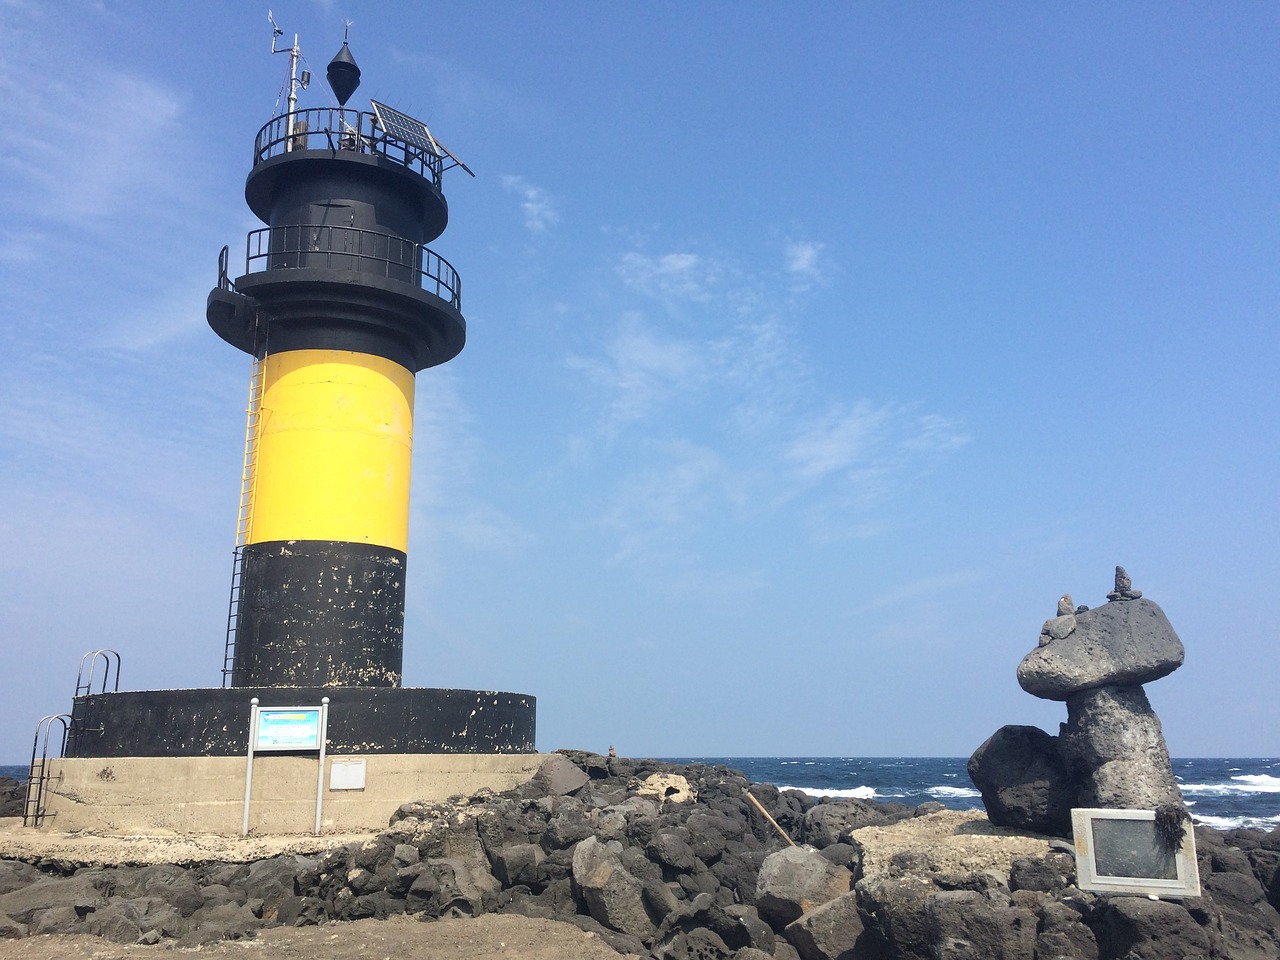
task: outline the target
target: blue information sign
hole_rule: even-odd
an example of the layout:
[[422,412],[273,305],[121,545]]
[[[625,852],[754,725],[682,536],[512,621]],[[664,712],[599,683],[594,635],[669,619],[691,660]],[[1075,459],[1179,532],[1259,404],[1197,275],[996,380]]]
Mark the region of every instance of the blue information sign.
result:
[[321,749],[321,707],[264,707],[258,709],[254,748],[257,751],[312,751]]

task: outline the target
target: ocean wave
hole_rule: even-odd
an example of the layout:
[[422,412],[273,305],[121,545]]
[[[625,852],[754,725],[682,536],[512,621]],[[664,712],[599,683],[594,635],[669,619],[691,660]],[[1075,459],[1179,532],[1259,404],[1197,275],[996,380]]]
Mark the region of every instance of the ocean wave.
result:
[[962,797],[969,798],[975,798],[981,796],[980,792],[973,788],[945,786],[936,786],[927,788],[926,792],[934,796],[939,797],[958,798]]
[[1236,829],[1251,828],[1269,831],[1274,829],[1280,825],[1280,816],[1263,818],[1244,816],[1229,817],[1192,815],[1194,822],[1213,829],[1226,831]]
[[1246,793],[1280,793],[1280,777],[1263,774],[1257,775],[1243,775],[1231,777],[1231,782],[1196,784],[1180,784],[1180,789],[1184,794],[1219,795]]
[[830,788],[778,785],[779,790],[795,789],[815,797],[826,797],[856,799],[874,799],[878,796],[874,787],[837,788],[829,789]]

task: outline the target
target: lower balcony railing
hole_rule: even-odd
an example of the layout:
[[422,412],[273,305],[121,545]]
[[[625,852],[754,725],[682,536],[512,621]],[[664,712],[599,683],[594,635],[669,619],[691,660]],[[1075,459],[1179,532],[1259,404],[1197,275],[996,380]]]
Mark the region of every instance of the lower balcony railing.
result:
[[320,225],[291,225],[265,228],[249,232],[247,240],[246,273],[306,268],[344,269],[365,275],[384,277],[408,283],[434,294],[461,310],[460,278],[450,263],[425,246],[399,237],[351,227]]

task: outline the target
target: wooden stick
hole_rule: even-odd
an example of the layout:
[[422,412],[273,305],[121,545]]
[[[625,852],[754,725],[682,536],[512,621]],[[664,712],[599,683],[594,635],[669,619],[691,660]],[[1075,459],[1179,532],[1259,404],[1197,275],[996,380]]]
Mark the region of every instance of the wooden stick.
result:
[[790,837],[762,805],[758,799],[748,790],[746,794],[748,798],[774,829],[790,846],[797,846]]

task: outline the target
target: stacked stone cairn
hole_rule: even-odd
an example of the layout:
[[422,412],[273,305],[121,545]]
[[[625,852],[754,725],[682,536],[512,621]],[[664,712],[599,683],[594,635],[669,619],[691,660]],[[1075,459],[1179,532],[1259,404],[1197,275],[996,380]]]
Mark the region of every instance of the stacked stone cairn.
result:
[[[560,920],[594,933],[623,955],[664,960],[1159,960],[1167,958],[1280,958],[1280,831],[1207,832],[1198,842],[1207,895],[1186,905],[1093,896],[1074,887],[1074,860],[1042,839],[980,821],[980,836],[969,835],[978,814],[855,799],[816,800],[799,791],[752,783],[729,767],[637,760],[567,750],[550,757],[531,781],[514,790],[402,805],[381,835],[313,856],[284,855],[251,863],[199,863],[105,866],[61,860],[0,860],[0,938],[83,932],[117,941],[190,945],[251,936],[259,929],[411,914],[425,921],[497,912]],[[1005,852],[981,862],[943,855],[945,842],[993,844]],[[942,828],[955,836],[884,846],[885,833],[932,839]],[[756,801],[788,837],[784,840],[756,806]]]
[[1042,626],[1038,647],[1025,656],[1016,672],[1020,686],[1033,696],[1066,702],[1068,718],[1056,738],[1035,727],[1005,726],[977,749],[968,765],[992,823],[1060,836],[1070,836],[1072,807],[1149,809],[1184,820],[1187,814],[1174,776],[1158,717],[1151,707],[1142,685],[1172,674],[1184,661],[1184,647],[1160,607],[1134,590],[1124,567],[1116,567],[1115,586],[1104,606],[1075,608],[1070,594],[1059,599],[1057,615]]

